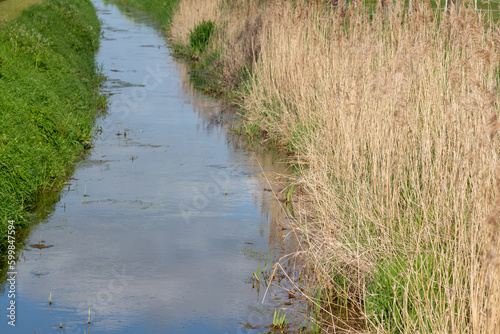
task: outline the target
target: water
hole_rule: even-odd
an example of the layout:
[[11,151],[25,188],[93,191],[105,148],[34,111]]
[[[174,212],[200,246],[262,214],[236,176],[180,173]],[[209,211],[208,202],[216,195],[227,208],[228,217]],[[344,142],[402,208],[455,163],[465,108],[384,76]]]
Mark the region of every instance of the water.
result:
[[[274,199],[263,176],[283,171],[286,166],[270,153],[249,151],[226,131],[225,125],[234,117],[232,112],[218,102],[196,92],[189,83],[187,66],[174,60],[163,38],[145,15],[131,12],[124,15],[115,5],[93,0],[103,23],[104,34],[97,58],[109,80],[103,85],[103,92],[110,94],[109,116],[98,121],[99,131],[91,154],[76,165],[73,177],[61,192],[59,201],[37,211],[44,219],[31,230],[16,267],[16,327],[7,324],[8,286],[0,297],[1,312],[0,333],[113,333],[236,333],[267,332],[266,326],[272,323],[272,314],[248,281],[271,249],[277,251],[283,247],[284,232],[278,227],[281,203]],[[243,328],[245,323],[257,325],[258,329]],[[89,307],[91,324],[87,324]]]

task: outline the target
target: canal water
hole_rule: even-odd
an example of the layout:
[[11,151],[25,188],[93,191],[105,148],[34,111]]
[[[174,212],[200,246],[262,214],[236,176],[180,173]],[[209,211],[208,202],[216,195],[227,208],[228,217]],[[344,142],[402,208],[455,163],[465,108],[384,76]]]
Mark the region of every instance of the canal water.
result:
[[107,80],[103,85],[102,92],[109,95],[108,115],[98,120],[94,147],[88,156],[77,163],[73,176],[58,195],[48,194],[48,198],[59,196],[58,201],[39,208],[35,216],[44,217],[31,230],[16,266],[16,327],[8,326],[7,307],[10,300],[6,282],[0,298],[1,312],[0,333],[266,333],[274,314],[251,285],[252,273],[262,266],[271,251],[280,253],[286,233],[280,227],[281,203],[276,200],[264,175],[271,177],[285,170],[285,165],[271,153],[249,150],[226,129],[235,115],[229,108],[197,92],[189,81],[189,66],[174,59],[162,35],[146,15],[97,0],[93,0],[103,24],[103,37],[97,59]]

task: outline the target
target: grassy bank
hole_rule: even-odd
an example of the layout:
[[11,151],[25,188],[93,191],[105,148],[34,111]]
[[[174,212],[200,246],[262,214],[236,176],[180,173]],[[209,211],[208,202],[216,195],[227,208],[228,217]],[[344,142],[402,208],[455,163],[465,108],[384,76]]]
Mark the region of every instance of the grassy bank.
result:
[[[173,21],[171,33],[175,43],[184,45],[200,63],[207,63],[216,74],[217,87],[238,93],[246,119],[247,132],[264,136],[295,153],[298,174],[295,182],[309,193],[303,205],[295,210],[299,219],[294,227],[303,238],[306,255],[316,289],[308,298],[323,309],[322,320],[324,328],[357,327],[356,317],[361,316],[364,329],[392,333],[494,332],[499,327],[498,217],[500,213],[498,178],[498,116],[499,40],[498,28],[489,26],[482,16],[464,7],[458,16],[453,8],[449,15],[433,10],[430,3],[414,1],[411,15],[401,2],[372,10],[351,6],[348,11],[320,5],[302,5],[279,1],[260,2],[251,0],[236,2],[183,0]],[[193,48],[193,37],[200,26],[208,21],[216,26],[202,52]]]
[[98,95],[99,77],[96,73],[94,56],[99,44],[100,24],[90,0],[47,0],[40,4],[29,7],[19,17],[0,27],[0,204],[0,254],[4,254],[7,246],[6,228],[8,220],[16,220],[17,229],[28,225],[24,215],[36,201],[38,193],[44,189],[57,186],[64,182],[67,168],[90,144],[94,119],[104,102]]

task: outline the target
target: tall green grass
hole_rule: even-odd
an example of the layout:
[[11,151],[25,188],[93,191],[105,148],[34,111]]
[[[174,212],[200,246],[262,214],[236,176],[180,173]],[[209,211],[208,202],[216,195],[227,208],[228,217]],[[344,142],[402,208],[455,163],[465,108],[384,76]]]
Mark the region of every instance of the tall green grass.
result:
[[60,185],[67,173],[67,168],[84,149],[90,147],[93,124],[96,115],[106,102],[98,94],[99,77],[96,73],[94,57],[99,45],[100,24],[91,1],[67,0],[48,0],[42,4],[33,6],[24,11],[18,18],[2,27],[0,31],[0,254],[4,254],[6,249],[6,226],[8,220],[15,220],[18,228],[26,227],[28,222],[24,215],[34,205],[41,190]]
[[191,29],[189,41],[190,46],[195,54],[202,53],[205,49],[208,43],[209,39],[215,28],[214,22],[209,20],[207,21],[204,20],[192,30]]

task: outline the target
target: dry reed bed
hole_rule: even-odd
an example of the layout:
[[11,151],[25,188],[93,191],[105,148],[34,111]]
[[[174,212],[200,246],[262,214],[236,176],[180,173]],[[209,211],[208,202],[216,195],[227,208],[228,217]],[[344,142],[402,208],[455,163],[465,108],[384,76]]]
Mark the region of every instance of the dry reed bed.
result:
[[[251,62],[253,72],[241,92],[248,129],[256,126],[270,138],[295,151],[298,168],[296,183],[308,191],[312,203],[300,212],[296,228],[304,236],[309,262],[324,299],[336,304],[340,296],[364,312],[366,328],[372,331],[434,333],[457,332],[494,333],[500,326],[500,293],[498,271],[498,219],[500,215],[497,129],[500,32],[472,11],[462,10],[458,17],[453,10],[441,17],[425,3],[418,3],[409,16],[398,3],[383,14],[379,7],[371,20],[366,10],[328,11],[313,5],[294,8],[280,1],[270,2],[264,7],[252,0],[220,3],[210,0],[211,17],[220,28],[212,40],[211,50],[219,50],[221,79],[231,81]],[[191,27],[206,17],[201,10],[196,17],[186,5],[178,16],[183,18],[184,32],[175,35],[176,20],[173,25],[174,36],[181,42]],[[333,328],[339,324],[334,308],[323,302],[327,317],[325,322]]]

